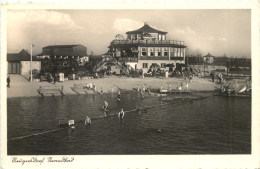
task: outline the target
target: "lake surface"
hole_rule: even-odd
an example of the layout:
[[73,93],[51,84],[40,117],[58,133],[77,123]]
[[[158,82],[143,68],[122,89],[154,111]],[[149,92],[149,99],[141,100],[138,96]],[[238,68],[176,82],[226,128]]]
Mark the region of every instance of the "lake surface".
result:
[[[178,99],[175,94],[164,97],[151,96],[141,99],[139,95],[135,93],[121,95],[121,101],[117,102],[115,94],[92,95],[87,95],[56,97],[11,98],[7,100],[8,110],[7,118],[8,126],[8,155],[86,155],[99,154],[104,155],[115,154],[251,154],[251,98],[221,97],[215,96],[211,93],[201,94],[209,97],[202,99],[183,99],[181,94]],[[117,113],[122,108],[126,111],[137,108],[154,107],[143,111],[136,111],[126,112],[125,117],[122,121],[116,116],[103,117],[102,106],[105,99],[109,102],[109,114]],[[69,119],[74,119],[77,123],[74,129],[58,126],[59,122],[66,123]],[[92,118],[92,126],[85,126],[83,122],[87,114]],[[160,107],[161,103],[169,103]]]

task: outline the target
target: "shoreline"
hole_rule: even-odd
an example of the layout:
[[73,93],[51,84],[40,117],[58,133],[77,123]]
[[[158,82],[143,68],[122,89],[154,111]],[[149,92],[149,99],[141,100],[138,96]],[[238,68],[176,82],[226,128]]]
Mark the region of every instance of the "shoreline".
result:
[[[7,99],[11,98],[30,97],[43,97],[36,91],[42,86],[55,87],[59,87],[63,86],[63,91],[64,95],[80,95],[71,89],[75,84],[87,85],[89,83],[95,83],[97,92],[100,92],[102,87],[103,94],[116,93],[120,90],[130,92],[135,91],[134,88],[136,88],[139,83],[140,90],[145,83],[147,88],[151,86],[152,89],[159,89],[162,84],[163,89],[169,89],[169,85],[171,86],[171,90],[175,90],[179,86],[181,82],[186,82],[184,79],[172,77],[168,78],[163,78],[145,77],[144,79],[138,78],[130,78],[124,77],[112,76],[105,78],[95,79],[73,80],[62,82],[58,82],[54,85],[53,83],[43,82],[28,82],[27,79],[20,75],[11,75],[11,87],[7,89]],[[209,79],[200,78],[194,77],[192,81],[189,83],[190,91],[195,92],[211,92],[215,91],[215,84]],[[100,94],[89,90],[89,92],[80,94],[81,95],[85,95]],[[51,95],[49,96],[43,96],[46,97],[55,97]],[[54,95],[57,96],[61,97],[58,95]]]

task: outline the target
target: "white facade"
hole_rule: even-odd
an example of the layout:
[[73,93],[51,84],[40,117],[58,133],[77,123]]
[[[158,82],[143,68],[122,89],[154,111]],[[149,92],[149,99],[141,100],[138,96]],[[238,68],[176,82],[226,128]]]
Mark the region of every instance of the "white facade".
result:
[[[30,75],[30,61],[21,61],[21,75]],[[32,61],[32,70],[35,69],[40,71],[41,69],[41,61]]]

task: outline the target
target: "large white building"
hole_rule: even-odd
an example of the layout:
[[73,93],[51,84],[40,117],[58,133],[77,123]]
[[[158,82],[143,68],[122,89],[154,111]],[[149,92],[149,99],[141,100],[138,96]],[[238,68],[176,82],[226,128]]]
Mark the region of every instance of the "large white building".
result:
[[158,64],[161,68],[165,68],[165,65],[170,64],[174,65],[173,69],[176,68],[176,64],[185,64],[185,50],[186,46],[185,46],[183,41],[167,40],[167,32],[157,30],[151,27],[145,22],[144,26],[137,30],[131,31],[126,32],[127,36],[127,39],[116,39],[111,42],[109,47],[110,51],[117,60],[131,66],[135,69],[143,69],[144,72],[148,71],[148,70],[153,63]]

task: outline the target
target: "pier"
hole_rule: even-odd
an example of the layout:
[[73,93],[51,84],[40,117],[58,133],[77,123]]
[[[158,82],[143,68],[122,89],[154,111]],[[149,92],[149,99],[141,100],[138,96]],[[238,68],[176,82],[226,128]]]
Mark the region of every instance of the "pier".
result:
[[42,97],[47,96],[51,96],[49,95],[54,96],[64,96],[65,94],[63,92],[63,86],[40,86],[38,90],[37,88],[37,91]]

